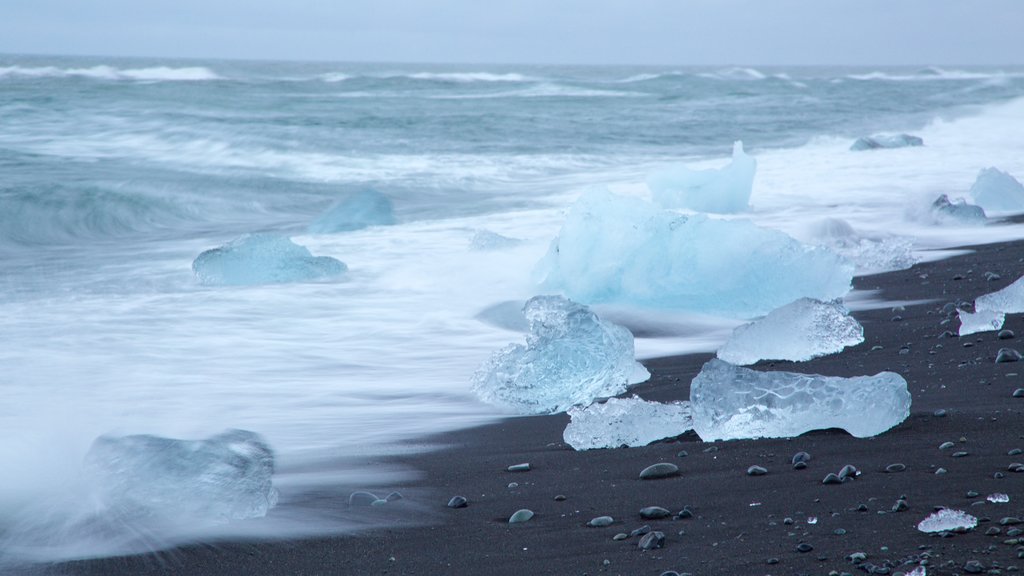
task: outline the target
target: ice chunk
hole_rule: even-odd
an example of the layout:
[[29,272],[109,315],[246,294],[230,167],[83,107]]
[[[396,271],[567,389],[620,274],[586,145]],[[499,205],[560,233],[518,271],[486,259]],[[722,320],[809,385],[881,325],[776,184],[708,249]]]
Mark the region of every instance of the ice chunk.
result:
[[827,302],[806,298],[802,298],[770,312],[767,316],[736,328],[729,339],[716,353],[719,358],[733,364],[741,365],[752,364],[762,360],[780,360],[805,361],[816,357],[839,352],[844,348],[864,342],[863,327],[849,315],[848,311],[839,301]]
[[692,415],[689,402],[662,403],[646,401],[634,396],[626,399],[612,398],[603,403],[594,403],[587,407],[574,407],[567,410],[571,420],[563,434],[564,441],[577,450],[643,446],[662,439],[677,436],[693,429]]
[[135,435],[119,437],[101,436],[95,440],[85,459],[85,468],[88,479],[94,484],[99,500],[109,509],[126,519],[201,520],[220,522],[265,516],[278,500],[277,491],[273,488],[274,454],[259,435],[245,430],[228,430],[218,435],[199,441],[180,440],[149,435]]
[[851,145],[850,150],[857,151],[876,149],[884,149],[919,146],[923,146],[923,139],[919,137],[907,134],[877,134],[869,137],[863,137],[859,138]]
[[719,359],[713,359],[706,363],[691,384],[690,398],[692,406],[695,430],[704,441],[769,437],[793,437],[812,430],[841,427],[855,437],[867,437],[879,434],[902,422],[909,414],[911,399],[906,382],[899,374],[883,372],[873,376],[846,378],[785,372],[760,372],[732,365]]
[[970,194],[978,205],[982,206],[985,210],[999,212],[1019,212],[1024,211],[1024,186],[1011,175],[992,167],[981,170],[970,190]]
[[561,412],[577,404],[590,404],[595,398],[613,396],[624,392],[628,385],[646,380],[650,375],[634,358],[633,334],[621,326],[601,320],[586,307],[559,296],[537,296],[527,301],[523,311],[530,325],[526,346],[513,344],[495,353],[473,375],[473,388],[484,401],[511,409],[519,413],[536,414]]
[[745,220],[715,220],[703,215],[684,216],[658,208],[639,199],[617,196],[603,190],[586,193],[570,210],[560,233],[534,271],[546,289],[563,291],[566,296],[586,304],[605,303],[706,312],[747,318],[760,315],[803,296],[829,300],[843,296],[849,289],[854,267],[845,259],[822,247],[807,247],[779,231],[760,228]]
[[827,218],[815,224],[811,233],[826,246],[855,264],[857,274],[865,274],[907,269],[917,263],[917,258],[913,255],[912,242],[906,238],[893,236],[871,237],[861,236],[844,220],[833,218]]
[[202,252],[193,262],[193,271],[201,283],[209,285],[251,285],[311,281],[337,276],[345,272],[348,268],[341,261],[325,256],[314,257],[307,248],[294,243],[287,237],[269,234],[252,234],[243,236],[221,247]]
[[992,493],[986,497],[986,500],[991,503],[1005,503],[1010,501],[1010,497],[1004,493]]
[[724,213],[735,213],[747,210],[752,190],[752,186],[756,170],[756,160],[743,152],[742,142],[734,142],[732,162],[721,169],[701,170],[694,170],[681,166],[674,167],[652,173],[647,180],[654,202],[666,208],[685,208],[701,212]]
[[979,206],[969,204],[961,197],[952,202],[947,195],[943,194],[934,201],[931,206],[931,210],[932,214],[939,223],[968,224],[972,225],[985,224],[987,219],[984,209]]
[[934,533],[951,531],[959,529],[972,529],[976,527],[978,522],[977,518],[971,515],[959,510],[944,508],[933,513],[918,523],[917,527],[919,531],[929,533]]
[[1013,314],[1018,313],[1024,313],[1024,276],[1022,276],[1008,286],[998,291],[984,295],[976,299],[975,304],[975,310],[977,314],[983,311],[1001,312]]
[[478,230],[473,235],[470,245],[471,249],[480,251],[499,250],[518,246],[522,241],[517,239],[511,238],[486,230]]
[[314,234],[329,234],[357,230],[371,226],[393,225],[395,221],[391,201],[381,193],[371,189],[365,189],[349,195],[338,202],[309,225],[309,233]]
[[996,311],[984,310],[972,314],[963,310],[957,310],[961,324],[958,335],[963,336],[980,332],[1000,330],[1004,324],[1005,318],[1005,313]]

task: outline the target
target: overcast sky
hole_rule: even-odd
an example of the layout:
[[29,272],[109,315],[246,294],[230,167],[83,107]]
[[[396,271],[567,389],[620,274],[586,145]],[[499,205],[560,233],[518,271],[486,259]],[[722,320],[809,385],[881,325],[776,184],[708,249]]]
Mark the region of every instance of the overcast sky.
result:
[[832,64],[997,65],[1024,64],[1024,0],[502,0],[92,0],[5,0],[0,5],[0,53],[23,53],[360,61],[511,63],[652,64]]

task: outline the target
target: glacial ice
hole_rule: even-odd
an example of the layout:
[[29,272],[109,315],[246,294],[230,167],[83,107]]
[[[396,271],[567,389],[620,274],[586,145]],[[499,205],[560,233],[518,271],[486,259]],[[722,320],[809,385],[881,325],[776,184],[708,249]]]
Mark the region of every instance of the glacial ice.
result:
[[470,243],[471,249],[478,251],[484,251],[499,250],[516,247],[523,242],[517,239],[504,236],[488,230],[477,230],[472,237]]
[[347,270],[347,266],[339,260],[329,257],[312,255],[307,248],[294,243],[287,237],[269,234],[252,234],[242,236],[223,246],[202,252],[194,261],[192,267],[195,275],[201,283],[208,285],[252,285],[312,281],[340,275]]
[[931,208],[932,214],[939,223],[965,224],[974,225],[984,224],[988,221],[984,209],[980,206],[969,204],[965,200],[961,198],[951,201],[947,195],[943,194],[932,203]]
[[980,332],[1000,330],[1004,324],[1005,318],[1005,314],[999,311],[983,310],[974,313],[970,313],[963,310],[958,310],[958,314],[961,324],[958,335],[963,336]]
[[371,189],[364,189],[349,195],[338,202],[309,225],[308,230],[311,234],[330,234],[357,230],[371,226],[393,225],[395,220],[391,201],[381,193]]
[[913,244],[908,238],[894,236],[869,237],[858,234],[849,223],[841,219],[833,218],[826,218],[813,225],[812,233],[823,245],[854,263],[857,274],[865,274],[908,269],[918,262],[913,253]]
[[927,533],[934,533],[951,531],[959,529],[971,529],[976,527],[978,522],[977,518],[971,515],[959,510],[944,508],[933,513],[918,523],[917,527],[919,531]]
[[690,403],[686,401],[667,404],[642,400],[636,396],[624,399],[612,398],[603,403],[595,403],[585,407],[577,406],[567,410],[571,420],[563,434],[564,441],[577,450],[643,446],[662,439],[677,436],[693,429]]
[[245,430],[229,430],[204,440],[190,441],[148,435],[102,436],[96,439],[85,458],[86,477],[93,485],[100,502],[124,519],[197,520],[220,522],[265,516],[278,500],[277,490],[273,488],[274,454],[259,435]]
[[757,164],[754,158],[744,153],[742,142],[738,141],[734,143],[732,160],[730,164],[720,169],[694,170],[681,166],[677,166],[652,173],[646,180],[654,202],[666,208],[685,208],[700,212],[723,213],[734,213],[747,211]]
[[805,361],[816,357],[839,352],[844,348],[864,342],[863,327],[849,315],[848,311],[839,301],[827,302],[806,298],[802,298],[770,312],[767,316],[736,328],[730,337],[717,353],[718,358],[736,365],[747,365],[763,360],[780,360]]
[[999,170],[993,167],[982,169],[969,191],[976,203],[988,211],[999,212],[1024,212],[1024,186],[1010,174]]
[[618,325],[601,320],[587,307],[560,296],[536,296],[527,301],[523,310],[530,327],[526,346],[512,344],[494,353],[473,375],[473,388],[482,400],[525,414],[561,413],[573,406],[590,404],[595,398],[613,396],[624,392],[628,385],[646,380],[650,375],[644,367],[635,361],[633,336],[628,330]]
[[763,314],[803,296],[829,300],[843,296],[849,290],[854,268],[848,261],[825,248],[806,246],[779,231],[760,228],[745,220],[716,220],[703,215],[684,216],[656,207],[640,199],[623,197],[601,190],[588,192],[571,208],[558,236],[535,270],[536,277],[546,289],[560,291],[572,299],[588,304],[612,303],[654,308],[700,311],[747,318]]
[[857,151],[876,149],[884,149],[919,146],[923,146],[923,139],[919,137],[907,134],[878,134],[867,137],[860,137],[851,145],[850,150]]
[[911,399],[906,382],[899,374],[883,372],[873,376],[846,378],[785,372],[760,372],[732,365],[719,359],[711,359],[691,383],[690,399],[693,412],[694,428],[704,441],[769,437],[793,437],[815,429],[842,428],[855,437],[867,437],[879,434],[902,422],[909,414]]
[[977,314],[984,311],[1010,313],[1008,314],[1024,313],[1024,276],[1022,276],[1015,281],[1001,290],[978,297],[975,301],[975,310]]

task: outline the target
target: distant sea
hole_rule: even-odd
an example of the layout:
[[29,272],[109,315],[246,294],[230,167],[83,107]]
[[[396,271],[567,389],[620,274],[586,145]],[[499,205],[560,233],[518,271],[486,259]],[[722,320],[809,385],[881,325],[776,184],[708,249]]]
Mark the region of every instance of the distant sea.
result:
[[[749,213],[736,215],[810,243],[823,243],[839,218],[861,237],[905,247],[914,258],[934,258],[930,250],[1021,237],[1020,227],[963,226],[931,220],[927,207],[939,194],[964,197],[981,168],[992,166],[1024,178],[1024,68],[690,68],[304,63],[0,56],[0,490],[0,531],[15,535],[27,522],[69,514],[54,495],[67,494],[90,442],[100,434],[147,434],[196,439],[233,427],[259,432],[277,452],[283,507],[292,485],[387,483],[386,472],[321,464],[394,452],[398,442],[501,417],[500,411],[477,400],[468,385],[474,371],[495,350],[524,337],[494,318],[539,292],[532,274],[576,198],[593,188],[647,198],[646,176],[669,165],[711,168],[727,165],[735,140],[759,161]],[[251,286],[208,286],[196,280],[191,263],[200,253],[251,233],[276,234],[347,265],[349,271],[334,280]],[[596,306],[597,312],[632,320],[640,358],[715,349],[740,319],[710,317],[695,309],[663,313]],[[391,201],[396,224],[334,234],[310,234],[307,227],[340,199],[369,188]],[[44,526],[26,553],[47,558],[109,554],[127,549],[109,540]],[[851,152],[854,139],[881,132],[908,133],[924,138],[923,147]],[[496,233],[517,242],[483,251],[472,240]],[[338,526],[298,519],[284,530],[333,530]],[[849,299],[869,306],[870,293]]]

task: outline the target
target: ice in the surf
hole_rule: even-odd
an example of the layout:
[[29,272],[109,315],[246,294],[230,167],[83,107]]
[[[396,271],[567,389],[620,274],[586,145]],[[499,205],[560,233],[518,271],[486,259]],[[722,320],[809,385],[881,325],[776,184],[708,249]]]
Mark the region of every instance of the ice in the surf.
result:
[[1000,312],[1013,314],[1018,313],[1024,313],[1024,276],[1022,276],[1015,281],[1001,290],[978,297],[975,301],[975,312],[987,311]]
[[948,223],[964,225],[978,225],[987,223],[987,217],[983,207],[967,203],[965,199],[961,198],[951,200],[948,195],[942,194],[931,204],[931,211],[934,218],[940,223]]
[[947,532],[962,529],[971,529],[976,527],[978,522],[977,518],[960,510],[944,508],[931,514],[918,523],[917,527],[920,532],[931,533]]
[[903,133],[901,134],[878,134],[866,137],[860,137],[851,145],[850,150],[855,151],[859,151],[877,149],[886,149],[907,147],[922,146],[924,143],[922,138],[908,134]]
[[846,221],[838,218],[825,218],[811,225],[811,233],[814,239],[835,252],[849,259],[856,267],[857,274],[864,274],[906,269],[918,262],[913,253],[913,244],[909,238],[894,236],[866,236],[859,233]]
[[961,323],[958,333],[959,337],[980,332],[1000,330],[1005,322],[1005,313],[999,311],[983,310],[972,313],[962,310],[958,310],[958,316]]
[[364,189],[348,195],[336,203],[329,209],[310,224],[308,228],[311,234],[330,234],[357,230],[372,226],[394,225],[395,221],[392,203],[388,197],[381,193],[371,189]]
[[701,214],[686,216],[658,208],[641,199],[614,195],[606,191],[596,190],[587,193],[572,206],[560,231],[534,272],[545,290],[561,291],[568,297],[587,304],[611,303],[653,308],[697,311],[746,318],[757,316],[804,296],[828,301],[842,296],[849,291],[854,267],[849,261],[824,247],[803,245],[782,232],[761,228],[745,220],[717,220]]
[[101,504],[126,520],[232,521],[265,516],[278,500],[277,490],[273,487],[274,453],[259,435],[245,430],[230,430],[203,440],[182,440],[149,435],[103,436],[96,439],[85,458],[86,476]]
[[562,412],[576,405],[588,405],[597,398],[617,395],[626,390],[627,386],[648,379],[649,373],[634,359],[634,343],[632,334],[624,327],[602,320],[587,307],[560,296],[537,296],[528,300],[523,310],[530,327],[526,345],[512,344],[494,353],[473,375],[473,388],[482,400],[522,414],[538,414]]
[[780,360],[805,361],[816,357],[834,353],[864,341],[863,328],[858,321],[850,316],[847,309],[838,301],[826,302],[808,298],[802,298],[774,310],[764,317],[736,328],[730,337],[717,353],[718,357],[732,364],[741,365],[753,364],[761,360]]
[[1024,212],[1024,186],[1012,175],[993,167],[989,167],[981,170],[971,188],[970,193],[976,203],[988,211],[997,212]]
[[880,434],[905,420],[909,414],[911,399],[906,382],[899,374],[884,372],[871,376],[847,378],[777,371],[763,372],[735,366],[717,358],[706,363],[691,384],[690,396],[695,430],[704,441],[770,437],[793,437],[812,430],[842,428],[855,437],[868,437]]
[[291,241],[288,237],[271,234],[252,234],[242,236],[223,246],[202,252],[194,261],[192,267],[195,275],[201,283],[209,285],[253,285],[313,281],[337,276],[347,271],[347,266],[337,259],[325,256],[313,256],[308,249]]
[[517,239],[508,237],[488,230],[481,229],[474,232],[470,242],[471,249],[478,251],[484,251],[499,250],[516,247],[523,242]]
[[742,142],[737,141],[734,145],[732,160],[727,166],[719,169],[695,170],[682,166],[676,166],[651,173],[647,180],[654,202],[666,208],[683,208],[701,212],[722,213],[734,213],[748,210],[757,165],[756,160],[744,152]]
[[650,402],[635,396],[631,398],[610,398],[606,402],[571,408],[568,412],[571,419],[563,434],[564,441],[577,450],[644,446],[655,441],[679,435],[693,429],[690,403],[686,401],[668,403]]

